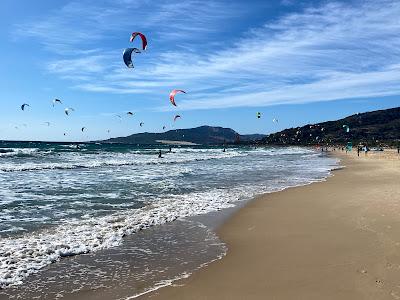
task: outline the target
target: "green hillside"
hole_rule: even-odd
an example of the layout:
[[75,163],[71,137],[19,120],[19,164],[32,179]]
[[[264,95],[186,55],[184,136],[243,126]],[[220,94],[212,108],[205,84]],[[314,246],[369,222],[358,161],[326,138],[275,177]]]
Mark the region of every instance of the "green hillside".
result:
[[159,141],[166,141],[187,142],[205,145],[211,145],[229,143],[233,143],[238,141],[249,142],[261,139],[266,136],[257,134],[253,135],[240,135],[232,129],[228,128],[205,126],[195,128],[171,130],[161,133],[146,133],[133,134],[129,136],[113,138],[102,142],[133,144],[156,144],[161,142]]
[[[390,109],[374,111],[352,115],[336,121],[331,121],[314,124],[310,124],[300,127],[287,129],[276,133],[271,134],[261,140],[263,144],[290,145],[304,145],[327,144],[344,144],[350,141],[354,144],[363,143],[371,146],[376,145],[387,145],[396,146],[400,141],[400,107]],[[347,132],[345,126],[349,126],[349,132]]]

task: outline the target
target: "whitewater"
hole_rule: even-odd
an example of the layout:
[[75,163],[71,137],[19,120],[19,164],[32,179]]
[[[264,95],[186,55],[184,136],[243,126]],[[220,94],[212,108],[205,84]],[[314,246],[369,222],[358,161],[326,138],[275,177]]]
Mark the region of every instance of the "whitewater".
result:
[[[70,257],[88,253],[93,254],[109,249],[118,249],[128,237],[151,228],[152,232],[176,220],[183,222],[194,216],[203,215],[233,207],[262,193],[278,191],[286,188],[324,180],[338,164],[337,160],[310,149],[296,147],[276,148],[229,147],[224,153],[220,147],[181,147],[170,150],[159,146],[138,147],[130,145],[116,145],[82,144],[78,147],[74,144],[18,143],[5,143],[0,146],[0,255],[0,288],[7,290],[12,287],[17,289],[29,282],[30,276],[41,272],[50,265],[56,265]],[[225,246],[212,237],[208,246],[218,244],[222,250]],[[159,148],[163,153],[163,158],[158,158]],[[134,238],[130,243],[135,244]]]

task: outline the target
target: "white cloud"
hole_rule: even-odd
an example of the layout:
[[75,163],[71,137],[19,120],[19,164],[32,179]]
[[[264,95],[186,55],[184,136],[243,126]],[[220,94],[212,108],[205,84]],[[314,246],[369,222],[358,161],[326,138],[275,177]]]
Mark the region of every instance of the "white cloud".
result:
[[[120,51],[108,49],[103,55],[96,50],[92,53],[78,53],[86,49],[76,49],[74,57],[60,59],[48,63],[48,70],[65,78],[78,78],[71,84],[76,88],[88,91],[121,94],[145,94],[164,95],[171,87],[185,88],[189,93],[180,99],[179,109],[198,109],[273,105],[287,103],[302,103],[314,101],[327,101],[350,98],[375,97],[399,94],[400,66],[400,23],[398,19],[400,12],[400,1],[366,1],[349,4],[333,2],[288,15],[247,32],[235,34],[233,39],[224,38],[220,33],[227,29],[217,24],[232,17],[234,10],[221,9],[221,2],[209,1],[200,3],[196,1],[173,2],[164,2],[149,14],[143,13],[143,27],[158,28],[160,35],[146,53],[140,55],[135,62],[138,66],[132,71],[122,65]],[[95,9],[90,15],[83,31],[66,31],[69,46],[74,46],[84,39],[94,40],[123,25],[125,17],[117,7],[103,11]],[[64,21],[58,16],[53,20],[39,24],[28,33],[46,42],[59,42],[52,29],[49,36],[44,34],[53,26],[62,26]],[[177,38],[184,39],[181,43],[172,43],[161,51],[157,47],[162,39],[173,40]],[[87,37],[92,26],[114,19],[117,15],[122,21],[108,23],[93,31],[93,36]],[[78,4],[65,9],[75,17],[81,13]],[[143,1],[142,6],[146,8],[153,4]],[[205,40],[203,33],[211,35]],[[123,3],[135,3],[124,0]],[[169,109],[161,106],[161,110]]]
[[291,6],[295,4],[295,1],[293,0],[281,0],[281,5],[286,6]]
[[142,30],[154,30],[157,34],[152,39],[162,43],[167,40],[188,39],[193,33],[204,36],[214,31],[218,24],[229,18],[235,17],[235,4],[231,5],[229,9],[224,6],[222,2],[193,0],[177,1],[160,0],[156,2],[152,1],[108,0],[95,2],[87,0],[75,1],[70,2],[59,9],[52,11],[50,15],[31,20],[26,23],[16,25],[16,36],[35,39],[44,45],[47,49],[58,53],[62,51],[66,54],[75,54],[80,51],[85,51],[94,44],[109,39],[122,32],[126,32],[128,39],[133,27]]
[[[190,100],[182,101],[179,106],[180,110],[204,109],[217,108],[252,106],[269,106],[281,104],[295,104],[319,101],[329,101],[343,99],[357,98],[380,97],[400,94],[400,86],[398,83],[400,80],[400,68],[381,72],[370,72],[362,74],[350,74],[342,73],[334,75],[328,79],[306,84],[286,85],[280,87],[269,91],[262,91],[258,92],[222,95],[218,93],[209,95],[206,97],[195,97]],[[170,111],[170,106],[158,108],[162,111]],[[215,97],[219,98],[215,101]]]
[[105,55],[93,55],[71,59],[62,59],[52,62],[48,64],[48,70],[52,73],[56,73],[66,75],[73,73],[73,75],[79,75],[78,74],[82,75],[90,73],[95,73],[97,74],[103,72],[108,68],[101,62],[105,59]]

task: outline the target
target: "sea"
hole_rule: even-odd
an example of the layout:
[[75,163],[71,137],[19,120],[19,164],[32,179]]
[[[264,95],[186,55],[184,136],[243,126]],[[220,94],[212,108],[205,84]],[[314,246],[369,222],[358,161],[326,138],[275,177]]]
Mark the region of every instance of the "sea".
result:
[[[90,299],[100,293],[106,299],[131,299],[175,282],[214,261],[222,258],[229,250],[216,233],[216,229],[234,211],[258,195],[325,180],[338,165],[338,160],[311,148],[291,147],[264,147],[228,146],[225,150],[221,147],[188,146],[172,147],[156,145],[144,146],[113,144],[84,143],[0,142],[0,299]],[[159,159],[159,149],[163,155]]]

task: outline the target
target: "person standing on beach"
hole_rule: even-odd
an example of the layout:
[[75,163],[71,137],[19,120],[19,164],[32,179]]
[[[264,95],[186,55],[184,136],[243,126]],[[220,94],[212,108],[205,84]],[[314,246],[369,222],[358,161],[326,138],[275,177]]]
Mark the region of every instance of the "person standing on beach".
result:
[[359,158],[360,152],[360,146],[358,146],[357,149],[357,154]]

